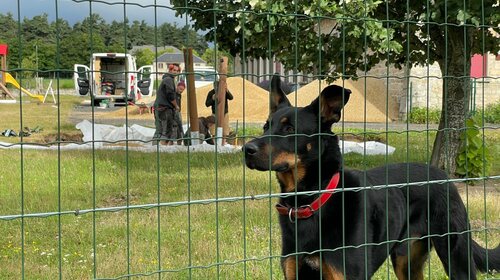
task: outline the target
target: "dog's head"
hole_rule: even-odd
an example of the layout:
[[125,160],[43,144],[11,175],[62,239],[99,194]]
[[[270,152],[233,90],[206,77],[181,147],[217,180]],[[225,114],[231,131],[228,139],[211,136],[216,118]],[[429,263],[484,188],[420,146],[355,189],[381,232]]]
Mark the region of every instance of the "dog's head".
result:
[[335,85],[331,85],[325,88],[318,97],[305,107],[293,107],[280,87],[280,80],[278,76],[274,76],[271,83],[270,106],[270,114],[264,128],[264,132],[262,136],[252,140],[243,147],[246,163],[249,168],[263,171],[270,170],[280,173],[295,170],[304,172],[305,165],[310,167],[311,163],[318,162],[320,156],[328,156],[324,154],[333,149],[338,150],[338,139],[331,131],[332,124],[340,120],[343,107],[348,102],[351,90]]

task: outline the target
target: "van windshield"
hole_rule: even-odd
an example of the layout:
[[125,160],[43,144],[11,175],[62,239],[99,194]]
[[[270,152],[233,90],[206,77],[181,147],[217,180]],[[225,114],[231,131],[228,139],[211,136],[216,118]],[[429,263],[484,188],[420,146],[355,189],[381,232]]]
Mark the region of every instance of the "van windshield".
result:
[[215,81],[216,75],[216,71],[204,70],[198,71],[200,70],[195,70],[195,81]]

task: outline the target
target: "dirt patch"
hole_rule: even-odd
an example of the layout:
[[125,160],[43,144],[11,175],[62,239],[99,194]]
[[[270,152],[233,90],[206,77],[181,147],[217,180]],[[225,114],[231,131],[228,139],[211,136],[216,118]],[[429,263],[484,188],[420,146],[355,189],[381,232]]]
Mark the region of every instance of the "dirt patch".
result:
[[69,133],[63,132],[59,134],[53,133],[45,135],[41,141],[45,144],[60,142],[82,143],[83,135],[81,132],[73,132]]
[[[103,201],[104,204],[103,207],[116,207],[126,205],[127,201],[127,196],[124,194],[120,194],[116,196],[111,196],[107,198],[106,197]],[[130,192],[128,201],[131,203],[134,203],[138,201],[138,195],[131,193]]]

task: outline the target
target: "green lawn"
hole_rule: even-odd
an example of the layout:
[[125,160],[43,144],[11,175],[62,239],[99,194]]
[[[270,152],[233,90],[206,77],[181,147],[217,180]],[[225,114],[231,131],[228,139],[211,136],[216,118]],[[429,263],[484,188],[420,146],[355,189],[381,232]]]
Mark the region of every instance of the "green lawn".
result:
[[[242,154],[186,153],[147,153],[103,150],[87,151],[63,151],[1,150],[2,168],[0,175],[0,279],[71,279],[114,278],[138,274],[137,279],[159,278],[168,279],[283,279],[279,263],[280,245],[280,234],[274,205],[277,199],[264,196],[278,191],[274,174],[250,170],[244,167]],[[386,163],[406,161],[427,161],[434,134],[425,132],[389,133],[375,131],[367,137],[378,137],[396,147],[396,152],[389,156],[366,156],[350,154],[345,156],[345,164],[350,167],[368,168]],[[475,239],[491,248],[497,245],[500,238],[500,190],[490,187],[492,180],[486,182],[487,194],[482,182],[462,189],[462,194],[468,206],[473,229],[481,229],[486,218],[489,231],[475,233]],[[23,109],[23,124],[42,124],[45,131],[57,131],[58,125],[51,106],[27,104]],[[75,97],[64,97],[65,106],[60,109],[61,131],[74,131],[67,118],[72,107],[81,100]],[[447,279],[437,256],[433,254],[426,270],[426,278]],[[374,279],[395,278],[389,263],[381,268]],[[14,126],[17,116],[9,110],[2,110],[1,117]],[[487,132],[487,140],[497,144],[500,132],[494,130]],[[492,151],[494,158],[500,157],[500,151],[494,147]],[[491,174],[500,175],[499,166],[494,166]],[[349,133],[360,134],[362,130],[348,130]],[[258,199],[240,199],[256,195]],[[40,115],[51,116],[48,122]]]

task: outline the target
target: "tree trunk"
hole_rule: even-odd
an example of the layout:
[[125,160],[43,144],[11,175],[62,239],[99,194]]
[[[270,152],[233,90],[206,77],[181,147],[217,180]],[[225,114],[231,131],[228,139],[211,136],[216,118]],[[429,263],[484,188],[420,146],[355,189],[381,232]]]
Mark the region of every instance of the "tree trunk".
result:
[[442,104],[442,112],[437,134],[434,143],[431,159],[431,165],[447,171],[449,175],[455,175],[456,167],[456,160],[461,143],[460,136],[465,126],[465,121],[468,115],[468,104],[470,92],[470,60],[471,58],[469,46],[464,46],[463,33],[463,29],[458,29],[448,32],[448,46],[447,53],[442,54],[443,59],[438,61],[443,75]]

